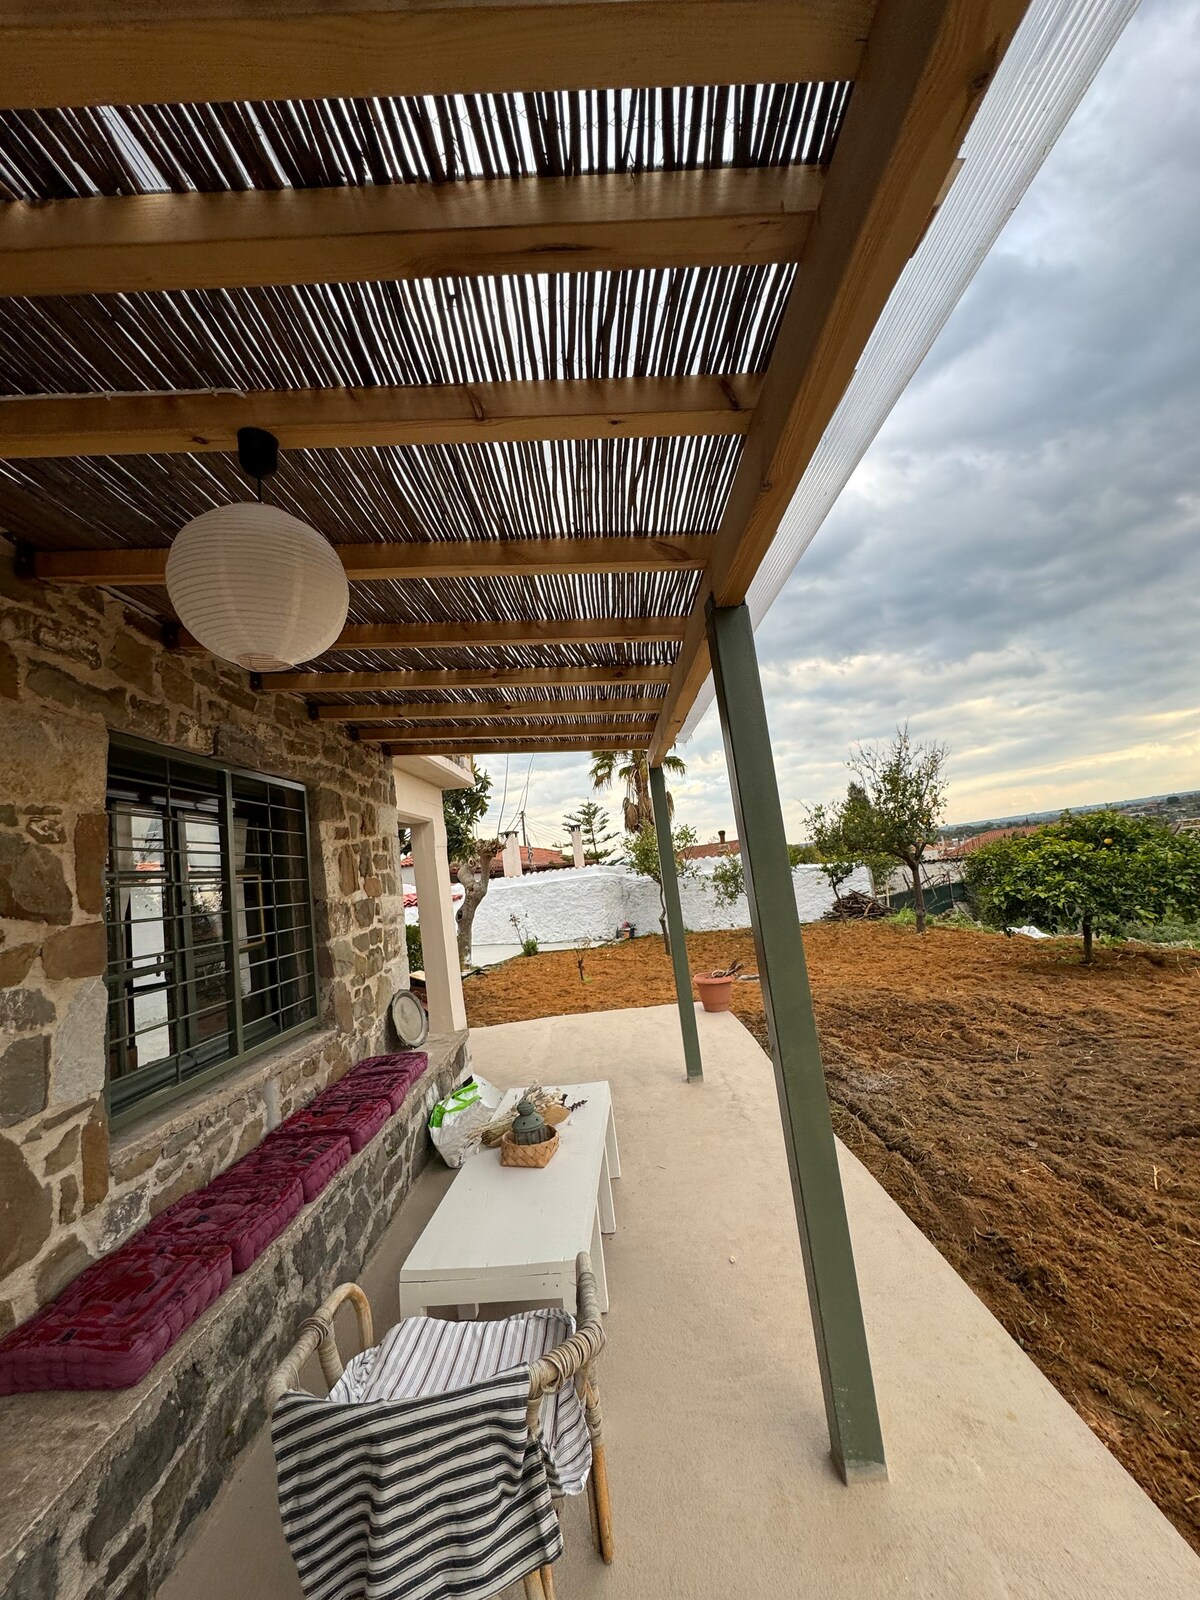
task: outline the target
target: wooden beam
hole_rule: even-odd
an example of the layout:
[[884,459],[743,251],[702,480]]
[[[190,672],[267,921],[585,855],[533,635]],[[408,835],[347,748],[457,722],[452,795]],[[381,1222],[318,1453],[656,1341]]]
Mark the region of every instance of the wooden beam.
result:
[[[494,576],[519,577],[538,573],[573,574],[631,571],[684,570],[702,568],[712,547],[712,535],[683,534],[658,536],[594,537],[567,536],[559,539],[425,541],[351,544],[335,546],[351,582]],[[163,586],[169,550],[160,547],[149,549],[60,550],[32,553],[32,576],[47,582],[93,586]]]
[[499,669],[478,668],[414,671],[314,672],[304,671],[267,674],[256,680],[262,691],[281,693],[408,691],[445,689],[532,688],[556,689],[572,686],[665,684],[672,674],[669,666],[618,665],[609,667],[570,667]]
[[496,739],[482,738],[474,740],[430,743],[423,738],[405,739],[393,731],[382,731],[378,738],[369,741],[384,744],[391,755],[453,755],[586,753],[596,750],[645,749],[650,735],[646,733],[613,737],[594,735],[548,736],[544,739],[531,739],[528,735],[515,733],[511,739]]
[[477,720],[507,720],[570,716],[587,717],[621,715],[643,715],[660,709],[661,697],[580,699],[451,702],[322,704],[313,708],[319,721],[337,721],[363,724],[400,721]]
[[819,216],[787,306],[721,524],[716,550],[693,613],[651,749],[654,764],[670,749],[709,670],[703,611],[710,595],[720,607],[742,603],[793,495],[839,403],[889,294],[921,239],[959,154],[965,133],[1027,7],[1026,0],[880,0],[864,59],[828,175]]
[[[505,737],[503,728],[478,721],[474,724],[434,724],[419,730],[401,730],[393,727],[364,724],[357,728],[357,738],[364,742],[401,743],[418,739],[426,742],[448,740],[468,746],[476,739],[493,740]],[[529,727],[518,734],[514,729],[514,737],[528,739],[602,739],[627,740],[631,749],[651,736],[654,725],[652,719],[639,722],[602,724],[589,728],[573,723],[562,726]]]
[[535,178],[272,191],[164,194],[8,203],[0,209],[0,295],[61,295],[485,275],[798,261],[821,193],[823,174],[813,166],[654,171],[636,174],[587,174],[565,179]]
[[30,6],[26,0],[5,0],[0,9],[0,107],[30,107],[437,94],[828,80],[855,76],[874,0],[655,0],[453,0],[433,5],[361,0],[356,9],[329,6],[326,0],[288,0],[265,7],[256,0],[224,0],[218,5],[190,0],[78,0],[63,8]]
[[762,379],[754,373],[724,377],[704,376],[275,391],[222,391],[0,397],[0,459],[141,454],[236,452],[238,428],[257,425],[275,434],[282,449],[445,444],[556,439],[744,434]]
[[[388,650],[470,648],[487,646],[564,645],[672,640],[682,638],[687,619],[683,615],[651,618],[621,618],[512,621],[458,621],[414,623],[349,624],[330,647],[330,652]],[[185,630],[180,631],[175,648],[193,652],[205,648]]]

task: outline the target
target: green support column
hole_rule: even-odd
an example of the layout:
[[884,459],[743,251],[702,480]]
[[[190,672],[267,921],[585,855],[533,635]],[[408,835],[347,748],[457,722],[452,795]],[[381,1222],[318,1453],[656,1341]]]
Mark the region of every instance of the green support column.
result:
[[830,1113],[751,624],[747,606],[717,608],[710,603],[707,618],[709,644],[782,1119],[834,1461],[845,1482],[886,1477],[886,1463]]
[[688,1081],[701,1081],[703,1076],[697,1025],[680,899],[665,781],[661,767],[652,766],[649,773],[669,943],[675,979]]

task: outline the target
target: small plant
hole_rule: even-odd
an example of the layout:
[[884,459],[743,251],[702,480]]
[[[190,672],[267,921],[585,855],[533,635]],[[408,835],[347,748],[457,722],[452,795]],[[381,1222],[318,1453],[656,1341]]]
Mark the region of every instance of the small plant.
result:
[[419,925],[415,924],[406,924],[405,931],[409,973],[416,971],[424,972],[423,950]]
[[510,923],[514,930],[521,948],[522,955],[529,957],[536,955],[539,950],[539,940],[531,934],[527,924],[522,923],[519,917],[514,912],[509,919]]
[[891,914],[886,920],[896,927],[917,927],[917,913],[912,907],[905,907]]

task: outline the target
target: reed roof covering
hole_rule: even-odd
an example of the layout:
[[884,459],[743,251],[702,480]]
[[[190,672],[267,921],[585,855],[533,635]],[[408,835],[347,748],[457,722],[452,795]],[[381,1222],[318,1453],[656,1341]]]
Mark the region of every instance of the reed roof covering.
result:
[[[8,42],[32,81],[53,86],[58,68],[37,53],[60,39],[63,82],[83,103],[0,107],[0,527],[34,552],[25,565],[47,581],[103,584],[171,627],[161,553],[188,519],[249,492],[232,448],[239,425],[271,427],[283,449],[268,495],[337,545],[352,581],[348,630],[325,657],[261,687],[309,697],[314,710],[403,749],[468,750],[472,742],[619,739],[663,753],[706,670],[702,606],[738,602],[890,287],[939,198],[968,116],[1022,6],[897,0],[879,6],[865,83],[851,83],[875,6],[868,0],[824,0],[805,11],[726,0],[592,0],[567,12],[550,0],[515,7],[460,0],[440,13],[448,30],[513,15],[524,55],[497,65],[462,47],[462,92],[332,95],[366,69],[325,34],[322,57],[300,49],[310,10],[283,5],[278,97],[229,99],[222,26],[171,0],[163,20],[51,24],[11,29]],[[151,99],[156,70],[174,84],[185,64],[145,65],[157,28],[185,27],[195,61],[195,95],[165,104]],[[761,62],[760,82],[652,82],[654,60],[710,72],[726,25],[731,58]],[[544,79],[562,68],[561,12],[587,31],[600,87],[557,87]],[[803,58],[840,69],[827,80],[770,82],[777,64]],[[327,61],[331,98],[285,98],[300,59],[304,82]],[[401,31],[426,24],[381,0],[371,16]],[[89,73],[99,87],[129,81],[131,104],[95,103]],[[618,80],[625,32],[633,87]],[[421,34],[402,72],[421,74]],[[545,11],[546,39],[528,33],[530,17]],[[271,75],[269,47],[248,76]],[[454,56],[429,69],[441,88]]]

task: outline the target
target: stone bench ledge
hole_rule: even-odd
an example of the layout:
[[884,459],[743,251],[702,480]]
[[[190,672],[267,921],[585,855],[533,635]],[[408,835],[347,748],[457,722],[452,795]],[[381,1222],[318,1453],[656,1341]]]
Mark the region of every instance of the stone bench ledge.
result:
[[467,1072],[466,1036],[465,1032],[427,1039],[428,1068],[398,1112],[218,1300],[172,1347],[142,1383],[128,1390],[25,1394],[0,1399],[0,1434],[5,1440],[5,1470],[0,1487],[0,1594],[7,1600],[52,1595],[58,1600],[111,1600],[146,1570],[150,1592],[170,1568],[173,1549],[188,1525],[209,1504],[234,1462],[265,1421],[263,1393],[268,1375],[293,1341],[298,1323],[337,1283],[356,1276],[433,1150],[426,1127],[430,1110]]

